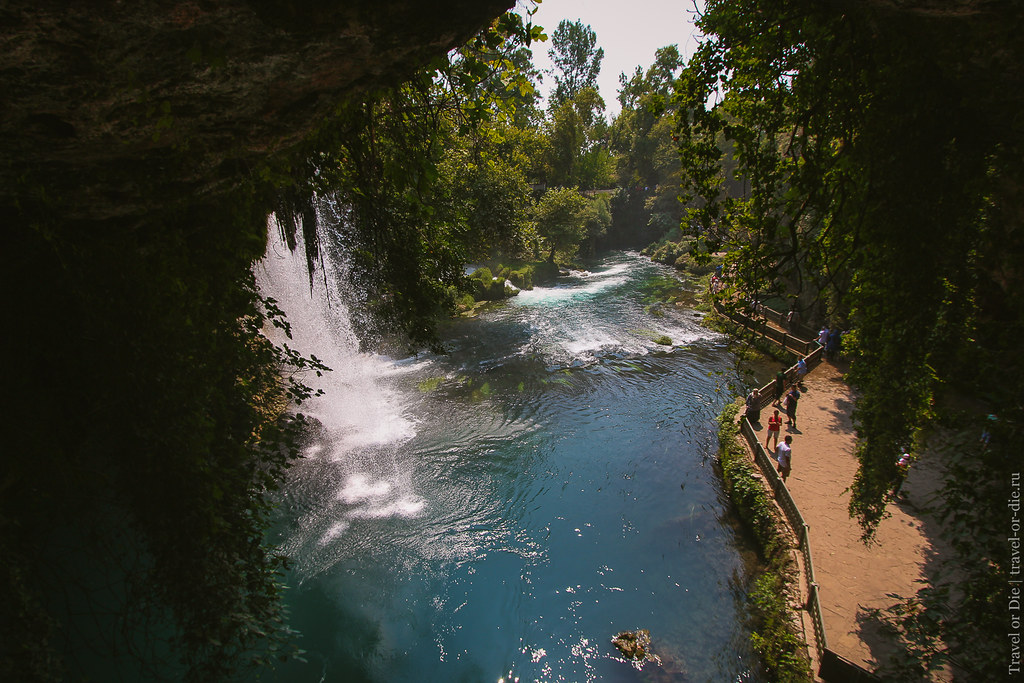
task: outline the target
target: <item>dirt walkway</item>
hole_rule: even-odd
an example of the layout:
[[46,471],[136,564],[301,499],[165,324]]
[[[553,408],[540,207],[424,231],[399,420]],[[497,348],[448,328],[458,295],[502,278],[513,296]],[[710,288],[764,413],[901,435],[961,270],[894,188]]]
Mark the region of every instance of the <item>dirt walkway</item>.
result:
[[[797,410],[797,429],[783,426],[782,436],[792,434],[792,472],[786,484],[810,529],[810,540],[829,648],[841,656],[873,672],[885,659],[890,646],[865,610],[884,607],[894,602],[887,594],[913,595],[918,587],[916,582],[931,573],[937,554],[933,521],[919,513],[940,481],[934,467],[924,460],[915,464],[903,489],[907,497],[898,505],[890,505],[891,516],[880,523],[874,543],[867,546],[860,540],[861,528],[848,514],[849,491],[858,464],[854,456],[855,435],[851,423],[853,396],[836,365],[824,361],[805,378],[805,388]],[[776,406],[767,406],[763,411],[758,436],[764,444],[766,421]]]

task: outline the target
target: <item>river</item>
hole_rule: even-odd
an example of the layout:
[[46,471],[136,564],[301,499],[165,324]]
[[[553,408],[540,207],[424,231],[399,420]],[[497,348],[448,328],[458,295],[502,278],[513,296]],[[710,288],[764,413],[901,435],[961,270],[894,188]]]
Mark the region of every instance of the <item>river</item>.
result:
[[[761,681],[743,606],[754,556],[738,530],[715,470],[716,414],[742,383],[724,338],[699,326],[699,315],[685,307],[653,303],[657,290],[677,285],[675,272],[634,253],[614,253],[551,286],[527,291],[472,318],[455,320],[442,329],[446,352],[398,360],[359,352],[339,297],[313,293],[297,259],[277,244],[256,271],[261,289],[277,298],[290,317],[296,347],[335,368],[319,381],[327,394],[300,406],[319,425],[280,495],[281,513],[272,540],[294,560],[285,597],[306,661],[287,664],[269,678],[282,681]],[[621,630],[649,629],[659,663],[637,665],[622,659],[610,640]],[[654,341],[660,334],[671,338],[671,347]]]

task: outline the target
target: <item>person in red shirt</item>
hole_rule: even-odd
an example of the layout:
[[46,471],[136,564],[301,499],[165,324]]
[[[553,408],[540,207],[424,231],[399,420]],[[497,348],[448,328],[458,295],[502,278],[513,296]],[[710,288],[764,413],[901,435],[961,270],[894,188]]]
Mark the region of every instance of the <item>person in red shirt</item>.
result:
[[774,415],[768,418],[767,435],[765,443],[766,450],[769,450],[769,442],[773,440],[776,448],[778,445],[778,439],[782,423],[782,419],[779,413],[779,410],[774,410]]

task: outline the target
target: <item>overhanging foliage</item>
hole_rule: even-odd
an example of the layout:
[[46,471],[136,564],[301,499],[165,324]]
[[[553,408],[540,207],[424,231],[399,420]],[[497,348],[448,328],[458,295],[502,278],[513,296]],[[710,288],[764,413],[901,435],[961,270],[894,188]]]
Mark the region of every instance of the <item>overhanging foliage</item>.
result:
[[[955,590],[930,593],[931,619],[916,622],[941,626],[945,649],[928,667],[951,661],[981,680],[1005,674],[994,644],[1001,638],[995,611],[981,606],[1005,604],[1010,555],[1004,537],[1006,514],[1000,495],[1022,463],[1013,449],[1020,436],[1022,372],[1012,340],[1022,334],[1022,199],[1024,125],[1013,112],[1020,110],[1023,13],[1010,2],[981,2],[950,7],[921,3],[710,0],[699,22],[707,37],[678,82],[680,150],[690,209],[682,227],[697,239],[698,255],[726,249],[734,285],[749,296],[767,292],[817,298],[832,322],[850,326],[851,381],[861,394],[854,414],[860,463],[849,506],[869,538],[894,496],[900,450],[920,448],[923,431],[953,392],[961,399],[956,428],[964,433],[963,452],[947,459],[950,472],[940,505],[957,548]],[[988,413],[998,413],[990,448],[976,441]]]

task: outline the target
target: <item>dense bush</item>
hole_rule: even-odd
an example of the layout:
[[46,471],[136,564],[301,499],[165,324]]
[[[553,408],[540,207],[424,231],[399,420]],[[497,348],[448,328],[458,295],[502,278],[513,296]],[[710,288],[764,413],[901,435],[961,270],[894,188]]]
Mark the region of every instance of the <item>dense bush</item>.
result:
[[807,653],[807,645],[796,631],[787,596],[795,576],[785,524],[745,448],[739,441],[740,433],[736,418],[742,404],[739,400],[725,407],[719,417],[719,459],[727,491],[745,525],[751,530],[765,563],[764,570],[754,579],[754,586],[749,595],[749,605],[756,624],[751,639],[765,666],[771,680],[789,683],[812,681]]

